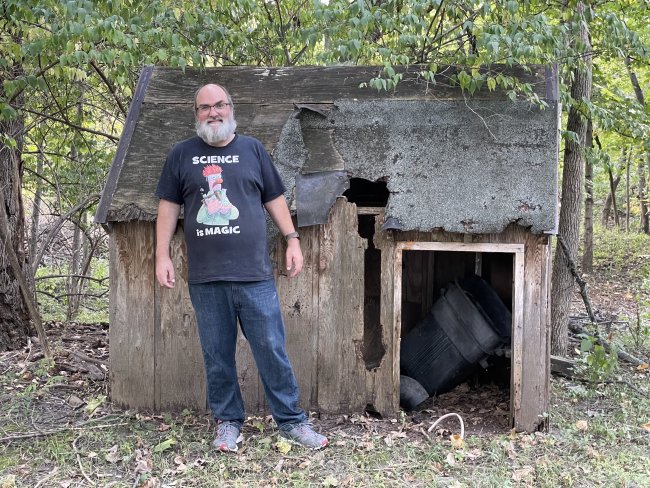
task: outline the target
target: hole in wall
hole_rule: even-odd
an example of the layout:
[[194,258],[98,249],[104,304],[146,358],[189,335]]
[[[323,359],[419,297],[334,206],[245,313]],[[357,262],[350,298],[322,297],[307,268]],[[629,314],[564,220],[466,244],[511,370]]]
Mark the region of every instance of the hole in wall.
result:
[[[383,341],[380,317],[381,283],[381,251],[374,246],[373,240],[375,229],[376,213],[359,213],[358,218],[358,231],[360,236],[368,241],[368,245],[364,254],[364,326],[363,343],[361,348],[362,356],[367,370],[372,370],[379,367],[386,351]],[[348,201],[362,208],[375,207],[385,207],[389,194],[386,182],[379,180],[374,182],[360,178],[351,178],[350,187],[344,194]]]
[[349,181],[350,187],[342,194],[347,198],[350,203],[354,203],[359,207],[385,207],[388,201],[389,196],[389,192],[387,188],[387,182],[380,179],[374,182],[361,178],[351,178]]

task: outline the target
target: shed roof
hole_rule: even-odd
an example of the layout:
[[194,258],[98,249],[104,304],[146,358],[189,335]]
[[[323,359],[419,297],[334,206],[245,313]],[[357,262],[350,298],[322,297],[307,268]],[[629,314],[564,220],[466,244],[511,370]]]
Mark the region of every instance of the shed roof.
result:
[[[227,86],[234,100],[238,131],[259,138],[271,153],[287,187],[297,211],[299,225],[314,224],[325,218],[333,199],[344,189],[347,178],[364,178],[371,181],[386,180],[389,193],[386,219],[402,230],[442,229],[456,233],[497,233],[513,222],[539,233],[555,231],[557,216],[558,103],[555,74],[541,66],[529,73],[515,73],[534,85],[534,89],[549,105],[545,110],[521,100],[512,102],[501,92],[482,92],[468,100],[459,88],[422,82],[417,76],[417,68],[405,69],[404,80],[394,92],[380,92],[358,86],[378,74],[378,67],[272,68],[233,67],[209,69],[205,71],[144,67],[95,220],[101,222],[156,219],[157,202],[154,191],[166,154],[173,144],[194,134],[193,93],[200,86],[211,81]],[[300,186],[308,183],[320,191],[300,191]]]

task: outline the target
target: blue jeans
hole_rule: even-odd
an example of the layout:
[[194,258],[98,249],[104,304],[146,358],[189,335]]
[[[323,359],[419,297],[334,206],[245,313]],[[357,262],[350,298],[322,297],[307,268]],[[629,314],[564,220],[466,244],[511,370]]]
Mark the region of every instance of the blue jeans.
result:
[[263,384],[267,401],[277,425],[281,429],[307,420],[305,413],[298,405],[299,397],[297,383],[285,350],[284,326],[274,279],[255,282],[236,282],[220,281],[189,285],[190,295],[195,311],[207,378],[208,403],[216,420],[244,423],[244,407],[238,382],[235,359],[238,319],[243,333],[249,343]]

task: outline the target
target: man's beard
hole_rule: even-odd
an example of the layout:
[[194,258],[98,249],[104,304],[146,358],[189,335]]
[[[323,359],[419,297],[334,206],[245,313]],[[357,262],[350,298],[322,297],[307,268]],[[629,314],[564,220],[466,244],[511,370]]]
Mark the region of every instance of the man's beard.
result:
[[208,144],[213,145],[222,143],[228,140],[228,139],[235,131],[237,124],[233,116],[231,114],[230,116],[223,118],[221,123],[214,127],[209,124],[209,120],[199,121],[197,120],[195,125],[197,134],[202,140]]

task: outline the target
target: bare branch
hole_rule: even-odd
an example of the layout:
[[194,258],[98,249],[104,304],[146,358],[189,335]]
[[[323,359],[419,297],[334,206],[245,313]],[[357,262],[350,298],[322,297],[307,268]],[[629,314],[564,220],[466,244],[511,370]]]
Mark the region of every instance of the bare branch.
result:
[[104,74],[94,61],[90,61],[90,64],[107,87],[114,98],[120,110],[125,118],[127,115],[127,111],[119,99],[119,98],[113,85],[110,81]]

